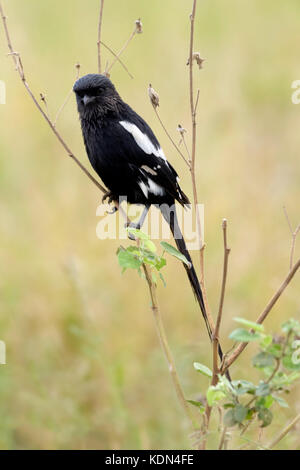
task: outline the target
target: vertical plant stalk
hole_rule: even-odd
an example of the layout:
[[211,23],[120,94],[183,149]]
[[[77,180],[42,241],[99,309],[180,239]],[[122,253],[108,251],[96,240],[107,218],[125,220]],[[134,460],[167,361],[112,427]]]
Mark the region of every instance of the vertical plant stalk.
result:
[[209,323],[212,331],[214,331],[214,323],[208,303],[205,281],[204,264],[204,253],[205,245],[202,238],[201,223],[198,205],[198,198],[196,180],[195,171],[196,153],[197,131],[197,124],[196,119],[197,107],[199,100],[199,90],[197,93],[196,104],[194,101],[194,84],[193,69],[194,61],[193,57],[194,43],[194,27],[196,12],[197,0],[193,0],[192,12],[190,16],[190,33],[189,56],[189,85],[190,109],[192,124],[192,144],[190,170],[193,192],[193,199],[195,210],[197,231],[199,239],[200,274],[200,278],[199,279],[203,295],[204,302]]
[[[223,218],[222,224],[224,252],[223,273],[220,298],[218,312],[215,329],[213,331],[212,341],[213,351],[213,371],[211,385],[214,386],[218,383],[218,375],[220,371],[218,364],[218,359],[219,337],[222,318],[226,286],[228,268],[228,264],[230,249],[227,244],[227,220]],[[206,446],[206,437],[209,426],[210,419],[211,413],[211,408],[207,403],[205,411],[206,418],[204,423],[204,427],[203,431],[204,437],[202,445],[202,450],[204,450]],[[226,427],[224,427],[220,445],[222,449],[224,444],[224,440],[226,435]]]
[[100,0],[100,7],[98,25],[98,38],[97,42],[98,56],[98,73],[101,74],[101,38],[102,26],[103,10],[104,4],[104,0]]
[[223,269],[223,274],[221,290],[219,306],[218,312],[215,329],[213,333],[213,370],[212,385],[216,385],[218,381],[219,368],[218,365],[218,355],[219,339],[220,329],[222,318],[224,301],[225,295],[227,276],[228,268],[228,264],[230,249],[227,244],[227,220],[223,219],[222,225],[223,235],[224,252]]
[[300,419],[300,413],[279,433],[279,435],[269,444],[268,448],[271,449],[275,447],[292,429],[298,422]]
[[158,304],[156,290],[156,285],[153,281],[149,267],[144,264],[143,268],[148,286],[151,299],[151,307],[153,314],[158,336],[166,359],[176,393],[179,401],[184,411],[187,418],[195,429],[199,428],[199,427],[187,402],[185,399],[183,391],[179,380],[174,361],[167,339],[161,313]]

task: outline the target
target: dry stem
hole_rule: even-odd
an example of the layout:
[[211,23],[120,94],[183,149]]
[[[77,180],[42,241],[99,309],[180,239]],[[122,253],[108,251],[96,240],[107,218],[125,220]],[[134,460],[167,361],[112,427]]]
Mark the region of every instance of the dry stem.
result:
[[100,0],[100,9],[99,13],[98,30],[98,39],[97,43],[98,55],[98,73],[101,74],[101,38],[102,22],[103,14],[104,0]]

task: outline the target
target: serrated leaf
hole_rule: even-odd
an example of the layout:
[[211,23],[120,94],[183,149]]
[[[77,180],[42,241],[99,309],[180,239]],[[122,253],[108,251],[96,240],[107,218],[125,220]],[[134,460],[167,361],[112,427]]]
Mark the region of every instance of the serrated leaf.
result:
[[210,378],[212,378],[212,371],[206,366],[200,363],[196,362],[195,361],[193,365],[195,369],[196,370],[202,374]]
[[173,246],[166,242],[162,241],[160,243],[164,250],[174,257],[175,257],[180,260],[188,266],[191,264],[183,254]]
[[251,332],[247,330],[242,328],[239,328],[235,330],[229,335],[229,338],[235,341],[244,342],[249,342],[258,340],[261,337],[259,333],[251,333]]
[[264,330],[264,326],[255,322],[250,321],[246,319],[239,317],[235,317],[234,320],[239,323],[255,331],[263,332]]

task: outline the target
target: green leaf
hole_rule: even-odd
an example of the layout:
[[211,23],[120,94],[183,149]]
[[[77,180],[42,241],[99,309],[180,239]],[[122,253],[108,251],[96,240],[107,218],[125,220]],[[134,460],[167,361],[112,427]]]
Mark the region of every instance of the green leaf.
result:
[[143,242],[145,247],[145,248],[154,253],[157,251],[156,245],[150,240],[147,240]]
[[118,252],[118,261],[120,266],[124,269],[130,268],[133,269],[137,269],[142,265],[142,261],[134,254],[129,251],[123,249]]
[[185,400],[189,403],[196,407],[197,407],[200,412],[200,413],[204,413],[205,409],[205,407],[201,402],[193,400]]
[[195,369],[196,370],[206,376],[210,378],[212,378],[212,371],[206,366],[200,363],[196,362],[195,361],[193,365]]
[[274,399],[279,405],[280,406],[284,408],[288,408],[289,406],[287,402],[281,397],[274,395],[271,396],[274,398]]
[[292,371],[296,371],[300,370],[300,364],[293,360],[293,354],[289,355],[284,357],[282,362],[284,367],[288,370]]
[[254,384],[245,380],[235,380],[237,381],[232,381],[232,386],[233,386],[235,390],[237,395],[242,395],[246,393],[254,394],[256,388]]
[[239,328],[235,330],[229,335],[229,338],[235,341],[244,342],[256,341],[257,340],[261,338],[260,334],[256,333],[251,333],[251,332],[247,330],[242,328]]
[[237,424],[234,414],[234,408],[230,408],[225,414],[223,420],[225,426],[228,427],[232,427]]
[[239,323],[245,326],[246,327],[253,329],[255,331],[263,332],[264,330],[264,326],[255,322],[250,321],[246,319],[238,317],[235,317],[234,320]]
[[261,427],[265,427],[271,424],[273,418],[273,414],[272,413],[269,409],[265,408],[260,408],[258,414],[258,419],[263,422],[262,423]]
[[274,401],[274,399],[272,395],[268,395],[260,398],[256,401],[256,407],[260,408],[261,407],[270,408]]
[[191,264],[183,254],[174,247],[168,243],[163,241],[160,243],[164,250],[174,257],[175,257],[180,260],[188,266],[192,265]]
[[266,335],[264,336],[263,336],[260,342],[260,346],[264,349],[271,345],[272,341],[273,340],[272,335]]
[[157,257],[157,260],[155,266],[158,271],[159,271],[165,266],[167,262],[165,258],[161,257]]
[[258,387],[256,389],[255,395],[258,396],[266,396],[270,394],[270,389],[269,384],[263,381],[260,381]]
[[225,393],[223,391],[219,390],[215,387],[214,386],[210,386],[207,391],[206,395],[207,401],[209,406],[213,406],[215,403],[221,400],[226,397]]
[[253,366],[259,368],[270,367],[274,366],[275,362],[275,361],[274,357],[270,354],[266,352],[259,352],[252,360]]
[[233,410],[233,416],[236,422],[241,423],[246,418],[248,411],[247,407],[244,406],[240,404],[239,404],[235,406]]
[[129,226],[129,227],[126,228],[127,232],[131,233],[132,234],[137,238],[143,240],[149,240],[149,236],[145,233],[138,229]]
[[159,273],[159,276],[163,283],[164,287],[166,287],[166,283],[164,278],[162,274],[163,273]]

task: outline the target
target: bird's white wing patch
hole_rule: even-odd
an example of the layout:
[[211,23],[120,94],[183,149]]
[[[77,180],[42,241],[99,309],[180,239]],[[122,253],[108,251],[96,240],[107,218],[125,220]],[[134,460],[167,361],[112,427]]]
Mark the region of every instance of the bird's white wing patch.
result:
[[142,132],[136,125],[127,121],[119,121],[120,125],[130,133],[133,137],[136,143],[145,153],[149,155],[153,154],[157,157],[161,158],[167,162],[163,151],[160,147],[156,148],[147,135]]
[[165,189],[161,186],[154,182],[152,179],[148,178],[147,182],[149,187],[149,192],[150,192],[155,195],[164,195],[165,193]]

